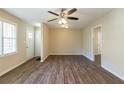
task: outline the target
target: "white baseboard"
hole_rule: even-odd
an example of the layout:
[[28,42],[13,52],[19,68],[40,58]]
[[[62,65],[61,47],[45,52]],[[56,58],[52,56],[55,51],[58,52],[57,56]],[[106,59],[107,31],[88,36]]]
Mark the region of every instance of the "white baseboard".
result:
[[19,63],[21,64],[18,64],[4,71],[0,73],[0,77],[1,76],[12,70],[21,65],[28,61],[27,59],[21,62]]
[[92,61],[94,61],[94,59],[91,55],[81,54],[84,56],[88,59]]
[[82,53],[50,53],[50,55],[82,55]]
[[116,71],[111,70],[105,66],[103,65],[102,64],[102,68],[106,70],[119,78],[124,81],[124,77],[122,76],[121,76],[115,72]]
[[[111,73],[119,78],[124,81],[124,77],[122,76],[121,76],[114,71],[109,69],[109,68],[103,65],[101,65],[101,67]],[[84,56],[88,59],[92,61],[94,61],[93,57],[83,54],[82,55]]]
[[42,59],[41,60],[40,62],[44,62],[48,57],[50,55],[48,55]]
[[40,62],[44,62],[47,58],[49,55],[82,55],[81,53],[48,53],[50,54],[48,55],[42,59],[41,60]]
[[49,55],[82,55],[81,53],[48,53],[50,54],[48,55],[42,59],[41,60],[40,62],[44,62],[47,58]]

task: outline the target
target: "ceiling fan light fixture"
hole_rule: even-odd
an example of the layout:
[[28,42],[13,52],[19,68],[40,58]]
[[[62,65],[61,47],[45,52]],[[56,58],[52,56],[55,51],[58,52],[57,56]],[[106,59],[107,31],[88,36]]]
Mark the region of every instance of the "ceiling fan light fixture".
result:
[[61,21],[64,25],[65,24],[68,22],[63,18],[62,17]]
[[67,21],[63,18],[61,18],[58,22],[58,24],[67,24]]
[[51,11],[48,11],[48,13],[52,14],[58,17],[47,21],[49,22],[53,21],[58,20],[58,24],[63,25],[67,25],[67,26],[64,26],[64,28],[70,28],[68,27],[67,23],[68,23],[67,20],[67,19],[70,20],[79,20],[79,18],[75,17],[68,16],[70,15],[77,11],[77,9],[75,8],[73,8],[68,11],[67,10],[66,8],[62,8],[59,14]]
[[60,20],[59,19],[58,24],[62,24],[62,21]]

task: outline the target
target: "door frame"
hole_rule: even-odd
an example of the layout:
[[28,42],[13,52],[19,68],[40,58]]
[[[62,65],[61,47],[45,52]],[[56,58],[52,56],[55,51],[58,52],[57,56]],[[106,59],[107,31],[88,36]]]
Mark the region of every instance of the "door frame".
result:
[[101,54],[102,56],[102,51],[103,47],[102,49],[103,45],[103,37],[102,39],[103,35],[103,31],[102,24],[99,24],[91,28],[91,49],[93,60],[94,62],[95,60],[94,54],[95,56],[94,51],[94,31],[96,30],[93,30],[99,27],[101,28]]

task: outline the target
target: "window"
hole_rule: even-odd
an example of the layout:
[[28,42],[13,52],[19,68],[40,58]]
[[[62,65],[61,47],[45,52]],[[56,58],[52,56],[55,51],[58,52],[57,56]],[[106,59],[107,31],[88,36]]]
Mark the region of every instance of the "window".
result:
[[3,21],[0,21],[0,55],[4,55],[16,52],[16,25]]

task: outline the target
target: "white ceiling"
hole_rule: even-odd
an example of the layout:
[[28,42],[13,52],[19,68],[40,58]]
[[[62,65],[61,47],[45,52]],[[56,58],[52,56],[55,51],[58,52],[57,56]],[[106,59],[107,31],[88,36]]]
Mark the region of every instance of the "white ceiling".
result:
[[[12,14],[17,17],[18,17],[23,20],[24,20],[33,24],[37,24],[43,22],[47,24],[48,24],[49,27],[54,28],[59,28],[61,27],[58,23],[57,21],[53,21],[48,23],[47,20],[49,20],[57,17],[53,15],[48,13],[47,11],[52,11],[58,13],[60,12],[60,8],[4,8],[4,10]],[[77,17],[80,19],[75,21],[71,20],[67,20],[68,24],[69,24],[69,28],[80,29],[84,27],[96,19],[104,15],[112,10],[113,9],[107,8],[78,8],[78,10],[73,14],[69,16]]]

